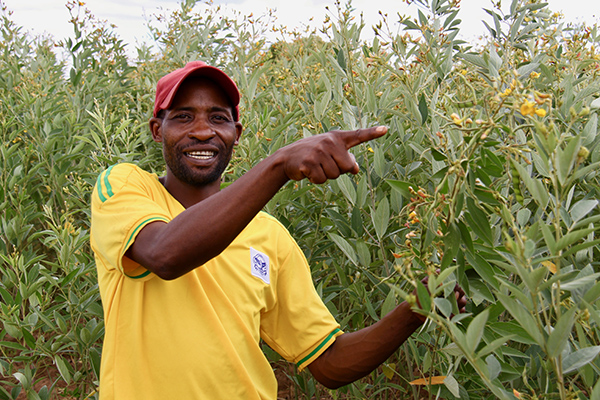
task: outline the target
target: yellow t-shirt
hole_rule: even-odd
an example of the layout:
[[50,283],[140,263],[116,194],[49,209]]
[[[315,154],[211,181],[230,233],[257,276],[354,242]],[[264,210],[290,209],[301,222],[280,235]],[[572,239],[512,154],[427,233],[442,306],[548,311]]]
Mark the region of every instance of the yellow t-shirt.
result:
[[156,220],[168,222],[184,210],[183,206],[167,192],[154,174],[150,174],[131,164],[119,164],[108,169],[99,176],[92,198],[91,245],[95,255],[105,318],[105,334],[100,375],[100,400],[198,399],[223,400],[276,399],[277,383],[273,372],[259,345],[260,338],[286,359],[304,368],[333,343],[341,331],[314,289],[308,265],[302,252],[284,227],[275,219],[264,213],[257,215],[224,252],[202,266],[175,280],[164,281],[126,257],[125,252],[145,225]]

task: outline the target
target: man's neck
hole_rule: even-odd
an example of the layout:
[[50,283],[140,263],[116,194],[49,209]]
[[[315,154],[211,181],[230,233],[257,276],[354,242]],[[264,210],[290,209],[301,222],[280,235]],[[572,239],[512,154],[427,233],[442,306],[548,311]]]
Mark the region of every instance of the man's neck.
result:
[[174,178],[168,174],[158,179],[165,188],[179,203],[183,205],[186,209],[198,203],[216,193],[220,190],[220,179],[212,183],[200,186],[197,186],[186,184]]

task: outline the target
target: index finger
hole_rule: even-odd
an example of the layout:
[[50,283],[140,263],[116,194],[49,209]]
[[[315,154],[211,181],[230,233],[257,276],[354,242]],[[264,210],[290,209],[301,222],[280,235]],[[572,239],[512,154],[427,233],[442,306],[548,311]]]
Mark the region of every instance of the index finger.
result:
[[378,126],[376,127],[366,128],[349,131],[338,131],[336,132],[341,138],[345,144],[347,149],[348,149],[362,143],[378,138],[382,136],[387,132],[388,128],[385,126]]

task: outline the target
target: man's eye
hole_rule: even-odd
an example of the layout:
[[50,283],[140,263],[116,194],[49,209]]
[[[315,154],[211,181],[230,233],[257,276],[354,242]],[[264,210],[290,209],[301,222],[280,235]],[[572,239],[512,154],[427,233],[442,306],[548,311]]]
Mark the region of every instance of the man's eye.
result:
[[228,122],[229,120],[230,119],[225,116],[221,115],[217,115],[212,118],[218,122]]

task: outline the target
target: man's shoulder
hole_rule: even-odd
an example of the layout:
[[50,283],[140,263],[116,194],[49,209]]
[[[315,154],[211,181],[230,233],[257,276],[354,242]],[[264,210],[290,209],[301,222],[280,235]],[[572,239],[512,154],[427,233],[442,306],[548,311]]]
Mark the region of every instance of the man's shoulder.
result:
[[280,228],[287,231],[285,227],[278,219],[264,211],[260,211],[255,217],[252,222],[252,224],[262,227]]
[[261,210],[254,218],[243,232],[255,238],[259,237],[265,240],[274,240],[276,237],[280,243],[282,239],[287,239],[283,242],[295,242],[287,228],[275,217]]
[[117,163],[107,168],[99,174],[105,178],[103,179],[123,177],[128,177],[133,174],[138,175],[142,177],[151,177],[155,175],[141,168],[137,165],[132,163]]
[[141,183],[146,182],[152,182],[157,180],[156,175],[142,169],[137,165],[130,163],[121,163],[110,166],[99,174],[96,182],[96,186],[94,190],[94,198],[102,203],[105,202],[121,190],[126,185],[137,182]]

